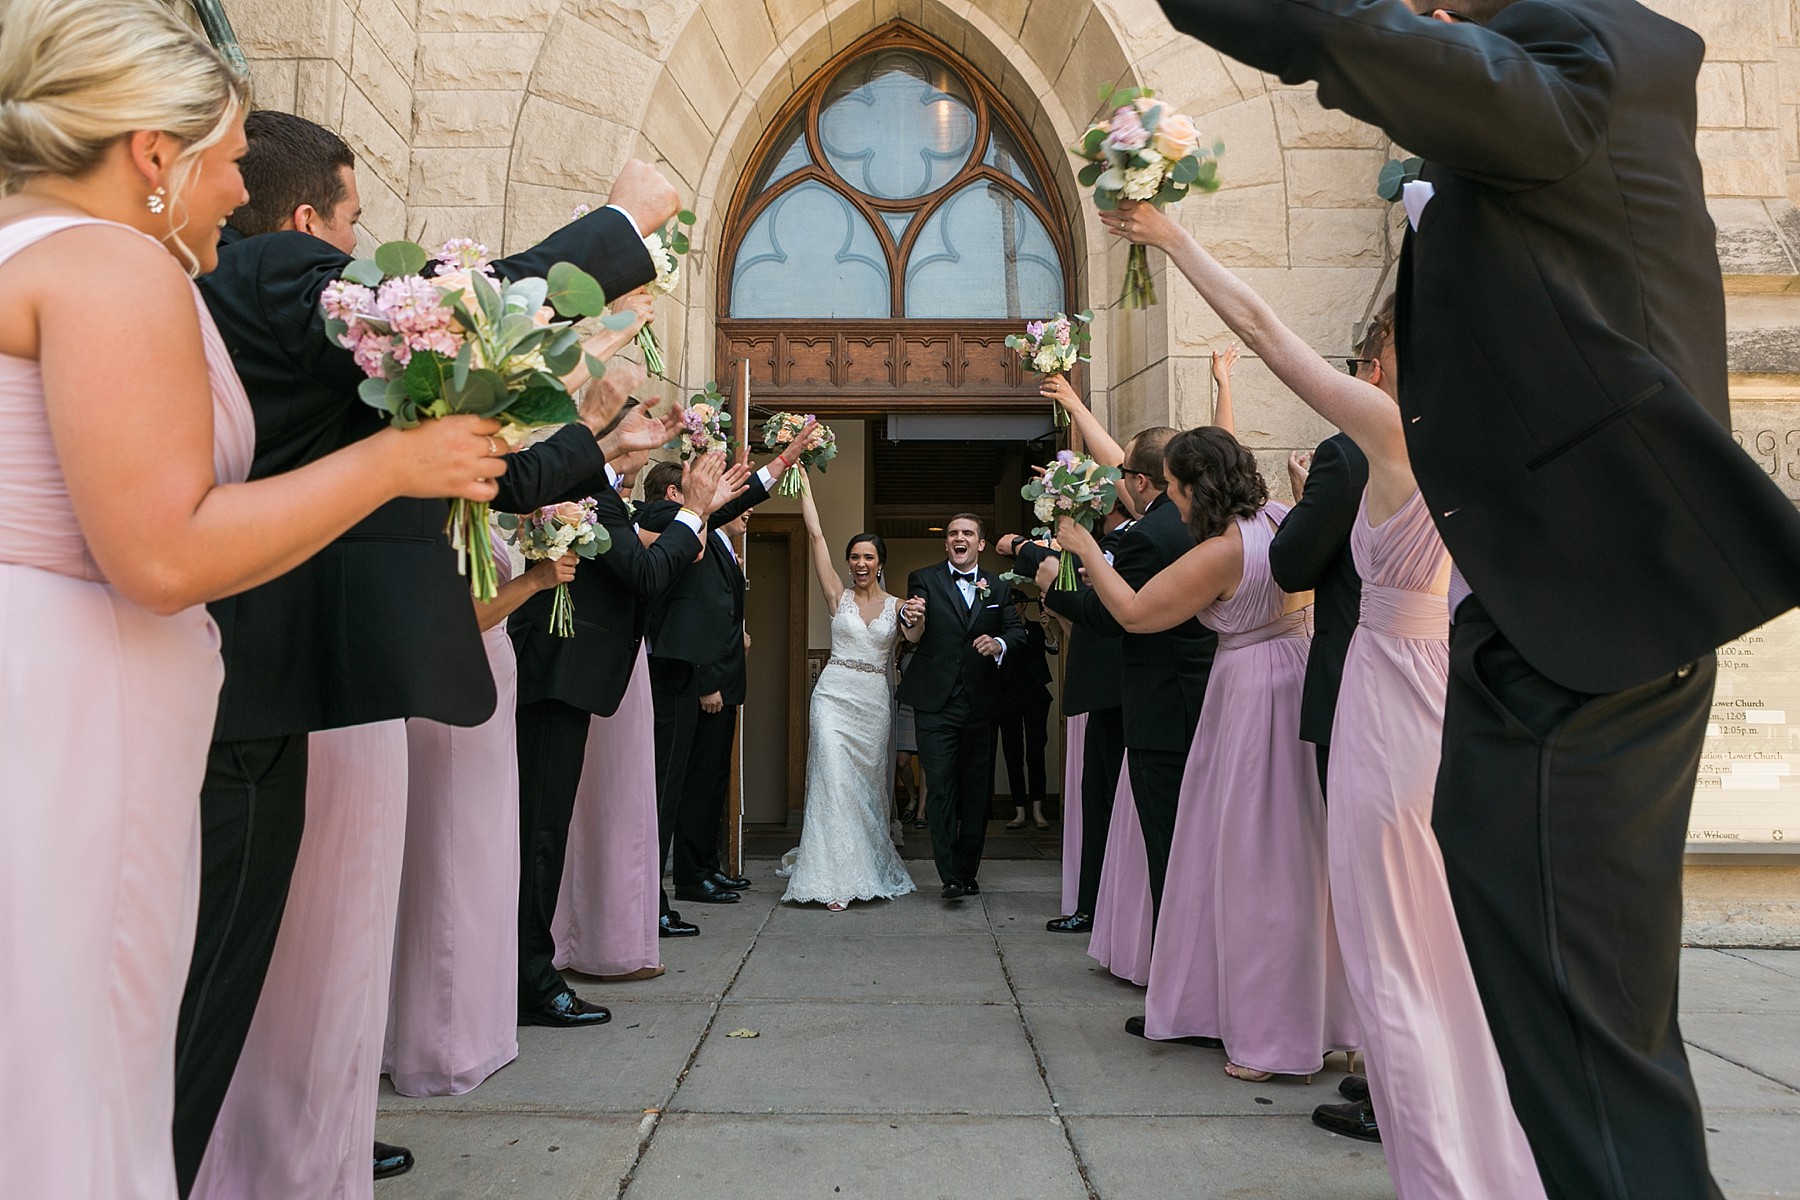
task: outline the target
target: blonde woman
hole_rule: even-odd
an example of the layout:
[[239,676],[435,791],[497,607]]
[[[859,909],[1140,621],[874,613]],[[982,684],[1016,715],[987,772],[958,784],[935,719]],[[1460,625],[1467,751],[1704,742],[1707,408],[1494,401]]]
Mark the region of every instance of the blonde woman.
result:
[[380,436],[285,477],[245,485],[255,437],[246,399],[190,279],[215,264],[219,224],[246,198],[238,170],[247,82],[157,0],[11,0],[0,13],[0,910],[8,915],[0,950],[0,1177],[8,1194],[43,1200],[166,1200],[176,1194],[170,1135],[175,1020],[193,937],[200,787],[221,673],[215,630],[201,605],[288,571],[378,505],[398,495],[489,497],[505,464],[490,452],[491,423],[465,418]]

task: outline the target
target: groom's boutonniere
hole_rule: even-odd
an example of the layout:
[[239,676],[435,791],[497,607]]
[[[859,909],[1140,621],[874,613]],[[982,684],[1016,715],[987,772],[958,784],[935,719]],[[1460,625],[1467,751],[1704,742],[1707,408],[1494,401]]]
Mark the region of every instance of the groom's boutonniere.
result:
[[990,585],[987,579],[983,576],[976,579],[975,584],[975,589],[978,597],[984,601],[990,596]]

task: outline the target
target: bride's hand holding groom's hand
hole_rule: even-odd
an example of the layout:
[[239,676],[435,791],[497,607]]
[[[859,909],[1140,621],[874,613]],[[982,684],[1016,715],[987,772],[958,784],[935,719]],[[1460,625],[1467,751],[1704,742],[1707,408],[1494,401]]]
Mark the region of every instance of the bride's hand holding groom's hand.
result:
[[926,599],[921,596],[911,596],[900,605],[900,617],[906,624],[915,624],[924,618],[926,611]]

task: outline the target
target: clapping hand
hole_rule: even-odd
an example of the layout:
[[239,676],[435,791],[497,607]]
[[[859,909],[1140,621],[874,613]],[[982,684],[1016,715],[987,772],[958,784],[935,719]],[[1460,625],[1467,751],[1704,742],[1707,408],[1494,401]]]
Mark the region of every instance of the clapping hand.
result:
[[716,511],[740,496],[747,490],[751,472],[749,464],[733,464],[724,471],[720,478],[710,511]]
[[693,458],[684,467],[682,493],[687,499],[686,508],[705,518],[718,507],[722,482],[727,468],[724,453],[716,451]]

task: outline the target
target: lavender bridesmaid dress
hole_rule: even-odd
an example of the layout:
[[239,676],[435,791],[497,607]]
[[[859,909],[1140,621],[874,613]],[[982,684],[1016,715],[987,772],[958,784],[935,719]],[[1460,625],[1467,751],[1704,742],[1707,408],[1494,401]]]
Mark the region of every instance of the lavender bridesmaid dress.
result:
[[1406,505],[1376,528],[1367,524],[1367,492],[1349,541],[1363,586],[1360,622],[1348,650],[1333,733],[1329,783],[1329,861],[1335,916],[1349,981],[1368,1052],[1368,1077],[1398,1200],[1541,1200],[1545,1193],[1531,1152],[1516,1118],[1454,914],[1431,818],[1441,741],[1448,666],[1446,598],[1432,593],[1447,556],[1421,494],[1415,491]]
[[645,652],[641,648],[627,690],[615,716],[592,718],[569,835],[565,869],[552,928],[557,947],[556,966],[595,975],[616,975],[659,966],[660,877],[654,756],[647,752],[654,739],[654,719]]
[[[517,921],[519,817],[515,733],[516,659],[504,620],[482,634],[498,697],[494,715],[478,727],[460,728],[420,718],[407,722],[409,772],[406,833],[383,1070],[399,1093],[410,1096],[457,1095],[467,1092],[517,1056]],[[504,540],[493,534],[494,560],[502,582],[511,576],[512,559]]]
[[[0,914],[0,1192],[34,1200],[173,1200],[176,1189],[171,1138],[175,1022],[192,948],[198,891],[199,797],[222,675],[216,630],[202,605],[159,617],[114,592],[87,550],[50,432],[38,362],[0,356]],[[246,479],[255,442],[248,403],[208,312],[195,293],[212,394],[215,480],[222,483]],[[26,219],[0,230],[0,263],[65,228],[108,223],[86,217]]]
[[1084,756],[1083,736],[1088,718],[1085,713],[1068,717],[1066,721],[1064,771],[1061,795],[1063,824],[1061,852],[1062,858],[1060,913],[1075,913],[1078,899],[1082,837],[1080,791]]
[[365,1200],[374,1195],[371,1162],[407,814],[407,743],[405,721],[394,720],[310,734],[306,827],[267,979],[244,1048],[192,1193],[193,1200]]
[[1152,939],[1152,908],[1149,884],[1147,851],[1130,785],[1129,771],[1122,765],[1116,793],[1101,876],[1097,890],[1094,922],[1087,953],[1114,975],[1143,987],[1149,980]]
[[1299,740],[1300,699],[1310,641],[1308,610],[1283,614],[1285,596],[1271,578],[1267,548],[1288,506],[1270,502],[1254,517],[1237,521],[1243,544],[1244,573],[1235,592],[1197,615],[1220,635],[1217,654],[1183,780],[1165,896],[1151,963],[1145,1022],[1148,1038],[1220,1037],[1231,1061],[1251,1070],[1311,1075],[1329,1051],[1356,1049],[1360,1042],[1333,926],[1327,879],[1325,816],[1313,749]]

